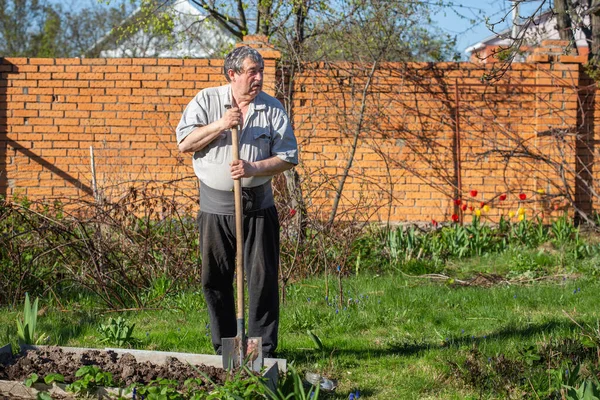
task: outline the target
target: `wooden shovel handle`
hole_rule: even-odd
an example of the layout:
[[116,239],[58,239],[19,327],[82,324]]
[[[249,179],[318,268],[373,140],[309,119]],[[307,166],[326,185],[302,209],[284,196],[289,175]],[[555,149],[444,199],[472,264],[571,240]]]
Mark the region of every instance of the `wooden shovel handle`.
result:
[[[236,268],[237,308],[237,319],[244,319],[244,275],[243,258],[244,254],[243,250],[244,244],[243,219],[241,179],[234,179],[234,206],[236,230]],[[239,161],[239,149],[238,128],[234,126],[231,130],[232,146],[232,161]]]

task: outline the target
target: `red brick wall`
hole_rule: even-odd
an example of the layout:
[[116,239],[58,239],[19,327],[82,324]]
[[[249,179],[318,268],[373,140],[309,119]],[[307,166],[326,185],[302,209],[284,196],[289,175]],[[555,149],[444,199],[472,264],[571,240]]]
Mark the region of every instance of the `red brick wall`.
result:
[[[339,64],[331,66],[321,64],[309,65],[295,83],[293,107],[297,132],[302,144],[303,175],[313,180],[311,196],[313,210],[322,210],[326,216],[348,162],[357,129],[361,125],[357,139],[358,146],[343,194],[341,212],[365,215],[373,220],[413,221],[450,220],[451,215],[471,214],[482,207],[482,202],[490,207],[489,211],[482,210],[483,215],[494,219],[522,206],[529,216],[554,213],[555,204],[563,207],[563,193],[574,190],[575,136],[577,132],[579,64],[547,63],[513,64],[494,85],[482,85],[482,78],[492,72],[490,66],[461,63],[439,63],[435,64],[386,64],[379,67],[368,82],[368,69],[358,65]],[[364,96],[366,114],[360,119],[360,108]],[[456,198],[468,207],[465,213],[455,202]],[[499,194],[508,193],[508,200],[500,201]],[[521,192],[527,196],[526,202],[519,199]],[[470,196],[471,190],[477,190],[477,197]],[[554,131],[566,132],[558,138]]]
[[[341,197],[338,217],[400,221],[442,221],[462,212],[453,199],[466,199],[475,212],[484,201],[492,208],[483,214],[495,218],[522,204],[529,213],[552,213],[565,194],[576,197],[574,169],[593,164],[593,151],[576,151],[592,143],[594,113],[582,115],[580,104],[595,108],[594,93],[582,99],[580,87],[585,83],[579,60],[557,58],[550,52],[536,52],[537,62],[514,64],[495,85],[481,85],[482,78],[491,73],[493,66],[464,63],[409,64],[380,64],[370,78],[370,67],[350,64],[307,64],[293,80],[293,120],[300,145],[302,186],[311,211],[328,217],[341,179],[347,169],[354,139],[357,144]],[[225,83],[220,60],[131,59],[4,59],[0,68],[0,196],[24,195],[32,199],[91,197],[90,145],[94,147],[98,185],[107,197],[118,198],[127,188],[146,182],[157,182],[167,191],[189,203],[196,201],[197,187],[189,156],[178,154],[174,129],[186,104],[200,89]],[[268,92],[275,93],[277,53],[252,36],[250,44],[260,48],[266,59],[265,81]],[[509,199],[501,203],[496,196],[508,192]],[[528,194],[527,202],[518,202],[518,193]],[[580,136],[587,128],[588,137],[583,144]],[[469,191],[478,190],[478,196],[470,198]]]

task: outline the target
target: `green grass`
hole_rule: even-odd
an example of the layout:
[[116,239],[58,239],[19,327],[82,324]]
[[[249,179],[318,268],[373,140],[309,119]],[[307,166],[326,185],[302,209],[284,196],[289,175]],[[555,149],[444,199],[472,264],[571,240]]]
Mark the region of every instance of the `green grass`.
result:
[[[324,279],[316,279],[300,282],[288,287],[286,303],[282,305],[279,354],[299,367],[301,371],[317,371],[340,381],[334,398],[347,399],[350,392],[357,389],[361,391],[361,398],[380,399],[454,399],[479,398],[479,391],[456,377],[450,363],[462,364],[472,348],[476,347],[485,358],[503,354],[512,359],[518,359],[521,350],[531,345],[538,347],[545,343],[562,338],[580,338],[580,330],[563,312],[567,312],[580,324],[595,324],[600,317],[597,302],[600,283],[593,279],[563,279],[519,285],[500,284],[490,287],[458,287],[425,279],[386,275],[343,278],[343,300],[341,304],[336,280],[329,281],[330,291],[327,300]],[[212,354],[206,312],[199,292],[178,295],[176,302],[181,310],[133,311],[103,314],[82,302],[63,304],[66,311],[60,311],[53,303],[39,320],[39,330],[50,335],[49,343],[66,346],[101,347],[97,327],[111,316],[121,315],[130,323],[136,323],[134,334],[144,349]],[[0,340],[15,338],[17,311],[4,308],[0,313]],[[323,348],[319,350],[306,331],[313,331],[322,340]],[[482,398],[502,398],[488,391]],[[40,307],[48,303],[41,299]]]

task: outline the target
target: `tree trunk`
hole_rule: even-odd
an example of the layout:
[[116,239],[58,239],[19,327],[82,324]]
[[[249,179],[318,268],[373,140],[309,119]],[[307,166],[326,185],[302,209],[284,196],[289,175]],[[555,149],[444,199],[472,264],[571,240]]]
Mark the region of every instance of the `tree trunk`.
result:
[[[591,50],[589,59],[592,60],[592,59],[597,60],[600,52],[600,9],[590,14],[591,36]],[[594,0],[592,3],[592,7],[600,7],[600,0]]]
[[257,20],[256,33],[269,37],[271,33],[271,9],[273,4],[273,0],[259,0],[257,6]]
[[557,29],[561,40],[567,40],[574,45],[575,40],[572,28],[571,19],[569,13],[569,0],[554,0],[554,11],[557,16]]

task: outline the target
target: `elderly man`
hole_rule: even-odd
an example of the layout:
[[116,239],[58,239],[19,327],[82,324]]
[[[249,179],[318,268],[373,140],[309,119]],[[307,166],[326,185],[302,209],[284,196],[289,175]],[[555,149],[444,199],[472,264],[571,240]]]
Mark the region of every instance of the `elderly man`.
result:
[[[264,357],[272,357],[277,345],[279,316],[278,275],[279,253],[279,219],[274,203],[271,180],[274,175],[294,167],[298,163],[297,144],[288,116],[279,101],[262,91],[264,64],[262,57],[256,50],[248,47],[238,47],[225,57],[224,72],[229,84],[200,91],[186,107],[176,131],[180,152],[193,153],[193,168],[200,181],[200,210],[198,218],[202,259],[202,283],[209,314],[213,347],[217,354],[221,354],[221,338],[235,337],[237,333],[233,285],[236,252],[233,183],[234,179],[242,179],[244,218],[244,257],[249,296],[248,337],[262,337]],[[232,162],[231,127],[241,126],[239,134],[240,161]]]

